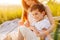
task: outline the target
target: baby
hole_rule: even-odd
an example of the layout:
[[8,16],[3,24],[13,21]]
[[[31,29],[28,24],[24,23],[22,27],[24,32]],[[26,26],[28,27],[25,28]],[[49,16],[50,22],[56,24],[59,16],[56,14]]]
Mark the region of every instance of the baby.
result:
[[[47,39],[48,40],[52,39],[51,38],[51,37],[48,31],[47,31],[50,27],[51,25],[48,18],[46,14],[45,7],[41,4],[37,4],[33,5],[30,9],[30,11],[29,11],[32,17],[32,19],[33,17],[35,22],[30,23],[30,29],[33,30],[36,34],[40,34],[38,36],[42,37],[43,40]],[[32,20],[29,20],[29,17],[28,20],[30,21]],[[28,14],[28,16],[29,16],[29,15]]]

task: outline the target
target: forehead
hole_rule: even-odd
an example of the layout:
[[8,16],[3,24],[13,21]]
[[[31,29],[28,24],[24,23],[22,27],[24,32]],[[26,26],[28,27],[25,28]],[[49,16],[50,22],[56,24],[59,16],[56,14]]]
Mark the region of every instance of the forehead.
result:
[[33,10],[32,9],[32,13],[41,12],[37,9]]

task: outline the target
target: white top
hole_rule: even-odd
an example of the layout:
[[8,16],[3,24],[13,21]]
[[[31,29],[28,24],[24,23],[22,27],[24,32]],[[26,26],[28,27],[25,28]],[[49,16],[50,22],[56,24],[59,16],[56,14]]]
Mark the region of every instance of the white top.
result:
[[44,19],[38,22],[37,23],[31,14],[30,12],[28,15],[28,19],[31,25],[36,27],[38,31],[39,30],[42,30],[44,28],[49,29],[49,28],[51,25],[47,16],[44,17]]
[[42,30],[44,28],[49,29],[49,28],[51,25],[48,19],[48,18],[44,19],[43,20],[36,23],[35,22],[35,26],[38,30]]
[[38,22],[33,22],[30,24],[38,29],[36,30],[42,30],[44,28],[49,29],[50,25],[51,25],[48,19],[49,18],[46,18]]

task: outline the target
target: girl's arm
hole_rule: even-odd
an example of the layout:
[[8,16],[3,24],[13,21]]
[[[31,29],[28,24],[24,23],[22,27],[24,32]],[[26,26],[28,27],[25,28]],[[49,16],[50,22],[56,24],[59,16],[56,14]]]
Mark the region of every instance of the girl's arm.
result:
[[55,27],[55,22],[51,13],[51,11],[49,7],[47,5],[46,7],[47,15],[49,20],[51,24],[51,26],[46,32],[46,33],[50,32],[49,33],[53,31]]
[[52,25],[54,22],[54,21],[53,17],[51,13],[52,13],[49,7],[46,5],[45,9],[46,8],[47,15],[50,22]]
[[53,19],[50,24],[51,24],[50,28],[44,31],[46,33],[44,34],[49,34],[50,33],[54,30],[56,26],[55,25],[55,21]]
[[49,29],[48,29],[43,32],[47,35],[52,32],[55,28],[55,22],[53,21]]

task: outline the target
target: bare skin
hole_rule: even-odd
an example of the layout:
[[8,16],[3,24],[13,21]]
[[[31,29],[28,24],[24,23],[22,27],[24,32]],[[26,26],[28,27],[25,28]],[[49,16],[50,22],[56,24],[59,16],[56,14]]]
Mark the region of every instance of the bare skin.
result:
[[[49,9],[49,8],[46,7],[46,10],[48,10],[47,13],[48,11],[47,15],[49,19],[49,20],[51,23],[51,28],[49,30],[45,31],[44,31],[46,35],[54,29],[54,24],[55,26],[54,20]],[[33,3],[29,4],[29,3],[31,0],[28,2],[28,0],[24,0],[28,3],[26,4],[32,6],[30,5],[35,3]],[[26,11],[27,11],[27,10],[26,9]],[[23,38],[23,37],[22,36],[22,38]]]
[[24,40],[24,38],[20,31],[18,33],[18,39],[16,40]]

